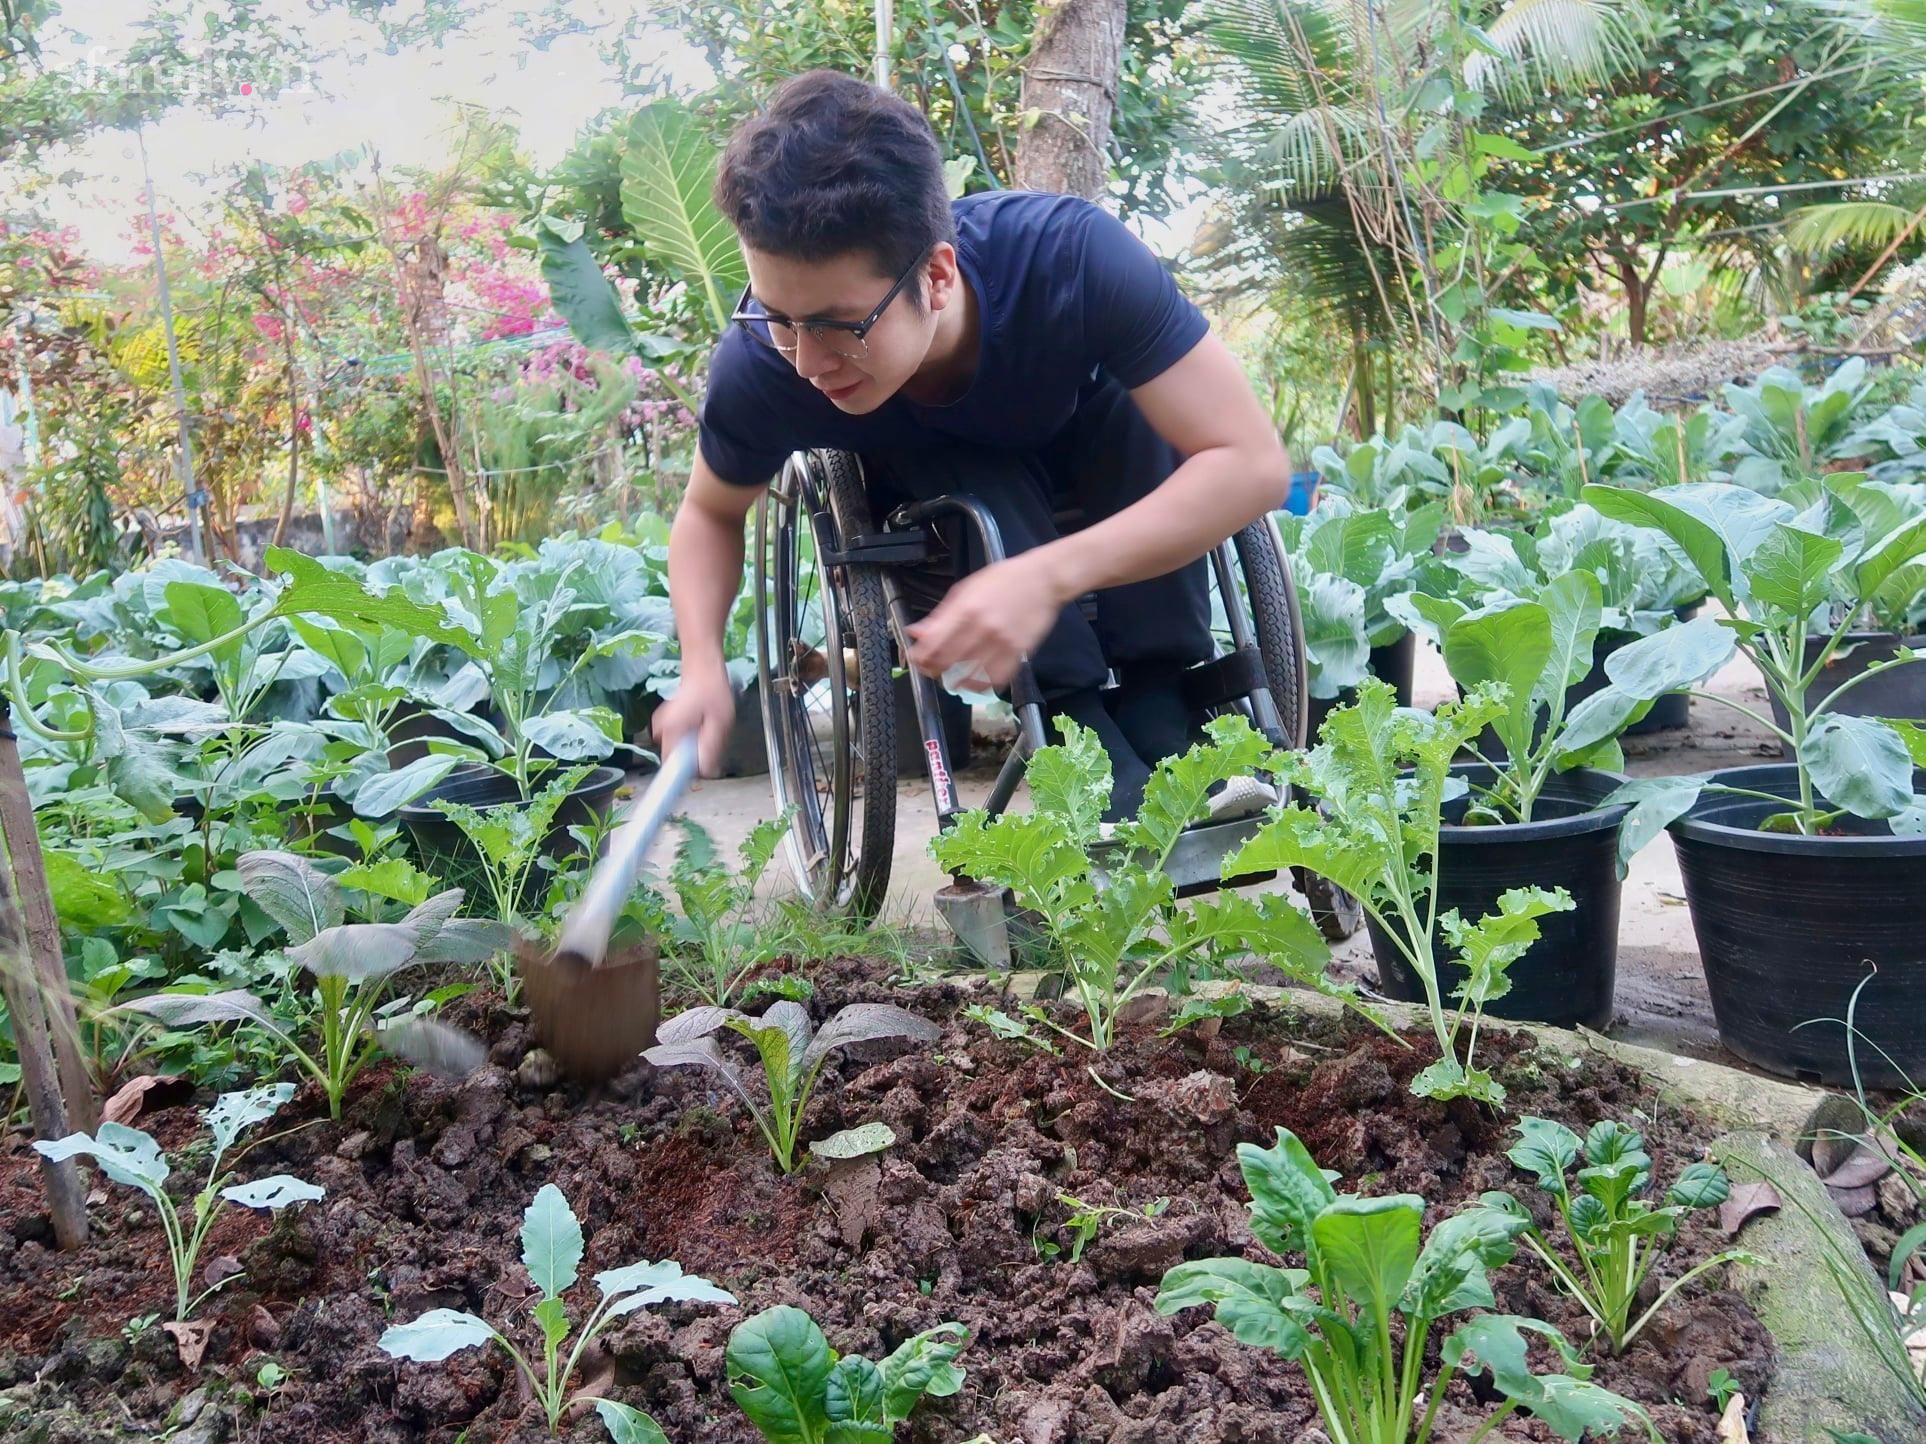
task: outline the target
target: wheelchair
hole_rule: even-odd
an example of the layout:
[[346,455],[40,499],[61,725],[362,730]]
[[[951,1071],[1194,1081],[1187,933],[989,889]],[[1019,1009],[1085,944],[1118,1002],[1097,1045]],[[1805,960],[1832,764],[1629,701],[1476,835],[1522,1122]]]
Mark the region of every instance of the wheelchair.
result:
[[[914,604],[930,602],[965,569],[966,541],[973,536],[986,565],[1006,557],[995,518],[982,502],[960,493],[897,506],[877,524],[859,457],[837,450],[794,453],[758,505],[754,530],[753,589],[757,675],[775,808],[794,810],[785,845],[797,885],[811,905],[867,921],[881,908],[888,890],[896,830],[899,723],[895,681]],[[1214,656],[1184,674],[1185,694],[1194,711],[1242,713],[1274,746],[1301,747],[1307,723],[1306,661],[1296,591],[1276,527],[1267,517],[1246,527],[1210,553]],[[1262,816],[1193,826],[1166,865],[1181,896],[1223,887],[1221,861],[1261,826]],[[932,789],[940,831],[962,813],[934,680],[909,672],[924,776]],[[1006,954],[1002,893],[958,876],[935,899],[940,916],[980,955]],[[1019,732],[984,805],[994,815],[1009,806],[1030,757],[1051,740],[1042,698],[1026,663],[1009,689]],[[1341,940],[1355,933],[1360,919],[1355,901],[1325,880],[1299,870],[1295,879],[1326,938]],[[1077,530],[1080,514],[1058,511],[1059,533]]]

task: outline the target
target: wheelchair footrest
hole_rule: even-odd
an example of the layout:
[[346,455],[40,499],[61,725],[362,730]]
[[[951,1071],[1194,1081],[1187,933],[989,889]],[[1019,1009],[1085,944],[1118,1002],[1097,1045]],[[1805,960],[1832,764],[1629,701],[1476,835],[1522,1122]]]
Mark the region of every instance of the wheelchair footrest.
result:
[[[1179,837],[1163,869],[1169,875],[1180,898],[1214,890],[1224,886],[1242,886],[1270,879],[1274,872],[1224,879],[1222,873],[1224,859],[1252,838],[1266,822],[1268,816],[1261,814],[1217,823],[1200,823],[1185,830]],[[1122,851],[1121,844],[1107,843],[1091,850],[1100,889],[1106,881],[1102,861],[1106,854],[1114,856]]]

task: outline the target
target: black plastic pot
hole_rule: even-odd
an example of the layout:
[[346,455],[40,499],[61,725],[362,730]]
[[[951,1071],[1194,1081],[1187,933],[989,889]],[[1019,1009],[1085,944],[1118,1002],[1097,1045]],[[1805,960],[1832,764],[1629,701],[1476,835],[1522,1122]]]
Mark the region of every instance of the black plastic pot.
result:
[[[463,887],[479,905],[490,899],[481,858],[460,828],[431,805],[436,801],[459,803],[482,809],[520,800],[514,778],[489,766],[462,767],[417,800],[399,809],[400,822],[408,836],[416,865],[440,880],[445,887]],[[625,775],[620,768],[602,765],[583,778],[557,810],[541,851],[551,858],[565,856],[577,846],[567,830],[572,826],[589,824],[606,816]],[[547,874],[531,868],[519,907],[533,906],[547,886]]]
[[758,679],[752,678],[737,695],[736,720],[723,754],[721,774],[726,777],[744,777],[766,775],[769,768],[763,713]]
[[[1827,1085],[1852,1086],[1853,1078],[1845,1021],[1855,988],[1868,977],[1854,1013],[1860,1079],[1869,1088],[1901,1087],[1926,1075],[1926,837],[1893,837],[1887,824],[1842,816],[1833,835],[1807,836],[1759,832],[1758,823],[1779,808],[1765,801],[1707,792],[1671,829],[1717,1025],[1725,1047],[1768,1072]],[[1789,763],[1730,769],[1713,775],[1717,780],[1790,799],[1797,798],[1797,770]],[[1926,768],[1915,773],[1915,790],[1926,791]]]
[[[1371,675],[1393,686],[1398,706],[1409,707],[1412,703],[1416,642],[1416,635],[1406,630],[1397,640],[1369,650],[1366,668]],[[1315,744],[1324,721],[1335,707],[1353,704],[1357,698],[1355,688],[1343,688],[1337,697],[1328,699],[1311,698],[1308,702],[1307,743]]]
[[[1468,923],[1497,910],[1497,898],[1508,889],[1531,885],[1568,890],[1577,906],[1571,911],[1540,918],[1541,937],[1510,970],[1511,991],[1485,1010],[1494,1018],[1603,1029],[1612,1019],[1621,888],[1614,861],[1619,826],[1629,809],[1623,805],[1601,810],[1595,805],[1625,780],[1616,774],[1579,768],[1553,778],[1542,793],[1530,823],[1492,826],[1451,825],[1464,814],[1469,797],[1447,804],[1440,836],[1438,915],[1455,908]],[[1393,999],[1424,1001],[1423,982],[1374,921],[1369,926],[1382,990]],[[1440,963],[1440,990],[1447,1002],[1466,974],[1454,962]],[[1476,787],[1490,781],[1494,770],[1481,763],[1458,763],[1452,770]],[[1434,956],[1446,958],[1451,950],[1439,936],[1433,939]]]
[[[1637,634],[1613,630],[1601,631],[1595,642],[1592,669],[1587,677],[1567,690],[1566,699],[1567,716],[1585,698],[1608,685],[1605,667],[1611,653],[1639,639]],[[1626,729],[1626,735],[1648,735],[1663,731],[1688,729],[1690,722],[1690,698],[1681,692],[1658,698],[1646,716]],[[1700,612],[1702,602],[1675,609],[1676,619],[1681,623],[1689,621]]]
[[[1852,689],[1831,710],[1842,715],[1882,717],[1926,721],[1926,662],[1917,662],[1887,671]],[[1853,632],[1846,634],[1840,651],[1806,691],[1805,700],[1808,709],[1818,705],[1841,685],[1864,673],[1872,664],[1887,659],[1902,648],[1926,655],[1926,635],[1903,637],[1887,632]],[[1809,669],[1825,644],[1825,637],[1807,637],[1803,665]],[[1788,715],[1776,695],[1770,697],[1773,716],[1780,726],[1788,725]],[[1781,743],[1781,753],[1790,757],[1790,750]]]
[[[913,681],[906,672],[894,676],[893,685],[896,712],[897,770],[899,779],[914,779],[928,775],[920,727],[915,708]],[[954,772],[968,765],[971,757],[972,710],[968,701],[938,686],[939,717],[950,769]]]
[[387,756],[390,770],[398,770],[430,754],[430,740],[444,740],[474,746],[474,740],[441,718],[411,704],[403,704],[388,727],[389,746]]

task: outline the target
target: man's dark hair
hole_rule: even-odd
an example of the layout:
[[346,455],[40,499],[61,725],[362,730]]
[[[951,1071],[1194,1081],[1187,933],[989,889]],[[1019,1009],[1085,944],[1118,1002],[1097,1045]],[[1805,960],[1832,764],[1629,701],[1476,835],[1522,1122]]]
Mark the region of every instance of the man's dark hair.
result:
[[[955,241],[954,223],[937,141],[925,117],[906,101],[846,74],[818,69],[781,84],[761,110],[737,127],[720,164],[713,198],[748,248],[809,263],[857,253],[873,256],[879,273],[894,279],[938,242]],[[920,288],[908,293],[920,305]]]

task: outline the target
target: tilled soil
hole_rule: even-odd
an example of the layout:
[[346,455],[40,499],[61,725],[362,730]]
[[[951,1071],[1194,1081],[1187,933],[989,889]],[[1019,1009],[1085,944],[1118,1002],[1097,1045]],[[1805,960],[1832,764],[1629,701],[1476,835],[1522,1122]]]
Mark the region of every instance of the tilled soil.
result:
[[[836,1058],[812,1104],[805,1137],[882,1119],[899,1141],[881,1157],[781,1177],[742,1108],[705,1074],[636,1069],[594,1091],[554,1081],[519,1017],[471,995],[451,1009],[492,1038],[490,1066],[459,1084],[386,1067],[368,1073],[336,1124],[313,1089],[296,1096],[243,1161],[241,1178],[286,1171],[326,1186],[326,1198],[270,1220],[238,1209],[217,1225],[203,1259],[247,1270],[202,1309],[214,1325],[198,1377],[187,1375],[159,1327],[123,1331],[129,1318],[172,1311],[165,1248],[145,1199],[101,1181],[95,1242],[77,1256],[54,1252],[29,1153],[0,1158],[0,1388],[7,1439],[65,1441],[147,1439],[187,1421],[175,1439],[388,1443],[538,1441],[544,1424],[502,1354],[470,1349],[438,1365],[395,1362],[375,1344],[384,1327],[438,1306],[473,1310],[533,1346],[532,1287],[518,1260],[521,1213],[542,1183],[558,1184],[582,1220],[589,1245],[574,1315],[586,1315],[593,1271],[665,1257],[734,1291],[743,1307],[674,1305],[629,1316],[585,1365],[583,1383],[651,1411],[676,1444],[752,1444],[758,1437],[727,1397],[723,1351],[730,1329],[749,1312],[783,1302],[808,1309],[838,1349],[880,1357],[913,1333],[953,1319],[971,1329],[963,1391],[924,1404],[900,1437],[937,1444],[1149,1444],[1153,1441],[1322,1441],[1301,1371],[1236,1341],[1201,1310],[1166,1319],[1151,1307],[1163,1271],[1186,1258],[1265,1251],[1252,1240],[1234,1145],[1292,1128],[1348,1190],[1422,1194],[1432,1223],[1491,1187],[1536,1194],[1504,1157],[1511,1126],[1483,1109],[1415,1100],[1404,1086],[1431,1055],[1360,1025],[1264,1011],[1166,1039],[1145,1022],[1097,1065],[994,1039],[959,1013],[965,995],[948,985],[892,989],[860,962],[816,969],[818,1024],[844,1001],[896,1001],[944,1025],[935,1048],[872,1044]],[[1770,1340],[1742,1301],[1712,1284],[1690,1288],[1622,1359],[1600,1359],[1595,1380],[1648,1406],[1667,1444],[1716,1444],[1707,1378],[1722,1367],[1755,1399],[1771,1380]],[[1712,1131],[1657,1102],[1638,1075],[1610,1061],[1526,1054],[1522,1034],[1482,1040],[1480,1062],[1498,1069],[1513,1116],[1539,1112],[1582,1130],[1605,1116],[1640,1125],[1662,1181],[1701,1153]],[[1582,1341],[1585,1316],[1524,1256],[1493,1276],[1500,1309],[1547,1319]],[[1060,1195],[1131,1209],[1168,1198],[1156,1219],[1111,1219],[1074,1264]],[[1712,1225],[1691,1222],[1658,1272],[1670,1278],[1724,1244]],[[1484,1412],[1462,1382],[1440,1418],[1440,1444],[1466,1439]],[[197,1114],[179,1106],[137,1120],[169,1145],[197,1136]],[[1515,1418],[1492,1438],[1549,1440],[1541,1425]],[[605,1437],[592,1415],[564,1424],[569,1439]]]

